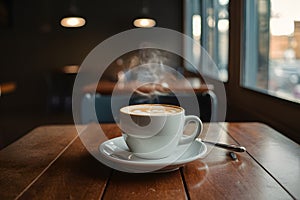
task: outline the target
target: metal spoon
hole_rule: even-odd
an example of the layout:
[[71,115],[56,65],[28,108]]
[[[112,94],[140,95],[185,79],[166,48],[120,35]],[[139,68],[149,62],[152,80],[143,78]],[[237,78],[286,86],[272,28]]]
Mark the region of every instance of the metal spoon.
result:
[[205,144],[213,145],[217,147],[226,149],[231,151],[240,152],[245,152],[246,150],[246,148],[242,146],[232,145],[220,143],[218,143],[207,141],[202,140],[199,138],[195,139],[200,142],[207,143]]

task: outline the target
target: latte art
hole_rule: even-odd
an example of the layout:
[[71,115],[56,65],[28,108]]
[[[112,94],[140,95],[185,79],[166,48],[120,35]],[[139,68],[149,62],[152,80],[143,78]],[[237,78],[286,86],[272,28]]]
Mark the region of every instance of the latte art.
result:
[[121,111],[129,114],[144,115],[149,115],[174,114],[182,112],[182,109],[179,107],[170,105],[154,104],[141,104],[143,105],[138,105],[127,107],[121,109]]
[[133,113],[137,113],[135,114],[144,113],[152,113],[150,114],[154,113],[152,114],[159,113],[176,113],[180,111],[179,109],[179,111],[175,109],[171,109],[155,108],[151,109],[147,108],[140,108],[142,109],[136,108],[138,109],[134,109],[129,112]]

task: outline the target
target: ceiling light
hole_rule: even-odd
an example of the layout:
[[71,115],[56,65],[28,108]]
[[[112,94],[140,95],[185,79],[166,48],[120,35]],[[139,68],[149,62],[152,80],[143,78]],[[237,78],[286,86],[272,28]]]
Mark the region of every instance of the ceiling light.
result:
[[148,18],[139,18],[135,19],[133,23],[135,27],[147,28],[154,27],[156,25],[156,21],[154,19]]
[[76,2],[72,2],[68,11],[67,10],[67,15],[63,18],[62,18],[60,22],[61,26],[66,27],[72,28],[81,27],[85,25],[86,24],[86,20],[81,16],[80,17],[78,9],[77,7],[75,3]]
[[141,3],[141,10],[138,12],[140,13],[138,18],[137,18],[133,21],[133,25],[136,27],[143,28],[150,28],[155,26],[156,24],[156,23],[155,19],[151,18],[149,14],[149,9],[148,2],[146,0],[142,0]]
[[84,18],[76,16],[72,17],[66,17],[61,20],[60,24],[64,27],[80,27],[84,26],[86,22]]

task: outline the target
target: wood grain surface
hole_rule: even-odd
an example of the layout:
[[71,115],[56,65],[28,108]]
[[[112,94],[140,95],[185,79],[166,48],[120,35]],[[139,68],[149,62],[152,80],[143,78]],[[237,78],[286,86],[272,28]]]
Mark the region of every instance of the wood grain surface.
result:
[[180,172],[181,171],[177,170],[172,172],[166,173],[160,173],[138,174],[132,174],[120,172],[115,171],[112,176],[106,192],[104,198],[105,199],[117,199],[115,200],[124,199],[134,199],[138,200],[143,199],[171,199],[169,200],[178,199],[187,199],[183,183]]
[[0,199],[12,199],[16,197],[29,185],[33,182],[36,177],[40,175],[43,171],[77,135],[74,126],[47,126],[41,127],[35,129],[21,139],[12,144],[0,151]]
[[[133,81],[132,82],[128,82],[124,85],[118,84],[118,86],[115,82],[107,81],[101,81],[100,83],[88,85],[83,88],[83,92],[86,93],[95,92],[95,91],[101,94],[105,94],[110,95],[113,91],[119,94],[127,93],[128,94],[134,91],[133,90],[132,88],[137,88],[137,84],[141,84]],[[160,91],[159,88],[157,90],[161,92],[167,92],[171,89],[177,92],[190,92],[201,93],[206,92],[209,90],[214,90],[214,86],[213,85],[209,85],[201,84],[199,86],[195,87],[191,87],[188,83],[187,81],[181,81],[177,80],[174,85],[170,86],[170,88],[163,89],[163,91]],[[139,88],[140,91],[144,93],[148,93],[152,92],[153,88],[152,86],[150,87],[145,87]]]
[[111,170],[93,158],[82,144],[80,138],[77,138],[74,142],[52,165],[21,197],[21,199],[39,199],[43,197],[42,199],[98,199],[103,195],[107,180],[110,176]]
[[[189,193],[190,199],[267,199],[291,199],[291,198],[280,185],[255,162],[253,160],[247,153],[237,153],[238,159],[233,161],[228,155],[228,151],[221,149],[214,148],[209,152],[208,156],[201,160],[196,161],[184,167],[183,170],[184,177]],[[219,138],[219,142],[233,144],[237,143],[222,129],[219,133],[214,130],[219,130],[217,127],[213,127],[211,131],[207,134],[211,137]],[[216,123],[210,126],[218,126]]]
[[279,182],[280,182],[285,189],[292,195],[296,198],[296,197],[300,197],[300,147],[299,145],[268,126],[261,123],[228,123],[225,126],[229,134],[246,147],[249,154],[269,173]]
[[[204,125],[204,130],[201,136],[203,140],[215,141],[232,144],[241,144],[247,148],[247,152],[237,154],[237,161],[228,156],[228,151],[208,145],[208,152],[205,158],[194,161],[175,171],[162,173],[130,174],[114,170],[102,164],[94,156],[93,152],[97,152],[99,144],[108,139],[120,136],[120,130],[116,124],[95,124],[79,128],[80,136],[79,137],[74,126],[46,126],[35,129],[19,140],[6,148],[0,151],[0,199],[130,199],[294,199],[300,198],[299,193],[295,189],[299,184],[299,146],[267,126],[257,123],[212,123]],[[294,170],[293,176],[283,176],[285,169],[289,174]],[[98,131],[99,126],[104,133],[100,138]],[[88,140],[90,148],[86,149],[85,145]],[[84,135],[88,136],[86,141],[80,137]],[[282,158],[281,153],[288,158]]]

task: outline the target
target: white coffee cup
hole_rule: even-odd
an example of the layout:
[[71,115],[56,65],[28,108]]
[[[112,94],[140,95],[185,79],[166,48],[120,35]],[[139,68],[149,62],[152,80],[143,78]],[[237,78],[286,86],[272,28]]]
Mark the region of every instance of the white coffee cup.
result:
[[[120,126],[126,143],[130,150],[138,157],[149,159],[158,159],[166,157],[172,154],[178,145],[188,144],[195,140],[199,136],[202,131],[203,126],[199,117],[193,115],[185,116],[185,112],[183,108],[177,106],[161,104],[140,104],[138,105],[133,105],[124,107],[120,109]],[[184,126],[191,122],[196,122],[196,127],[192,134],[184,135]]]

